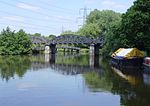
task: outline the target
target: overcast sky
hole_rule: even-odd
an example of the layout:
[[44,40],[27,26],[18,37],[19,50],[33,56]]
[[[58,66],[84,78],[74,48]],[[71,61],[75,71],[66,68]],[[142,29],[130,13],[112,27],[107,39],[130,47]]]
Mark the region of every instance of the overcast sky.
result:
[[91,11],[95,9],[103,10],[107,9],[122,13],[126,12],[127,9],[132,5],[134,0],[0,0],[0,30],[9,26],[12,30],[16,30],[23,29],[28,33],[40,33],[43,35],[48,35],[52,34],[59,35],[62,31],[69,30],[76,31],[79,27],[79,25],[82,25],[82,19],[77,17],[82,17],[83,13],[82,9],[86,7],[87,8],[88,8],[87,14]]

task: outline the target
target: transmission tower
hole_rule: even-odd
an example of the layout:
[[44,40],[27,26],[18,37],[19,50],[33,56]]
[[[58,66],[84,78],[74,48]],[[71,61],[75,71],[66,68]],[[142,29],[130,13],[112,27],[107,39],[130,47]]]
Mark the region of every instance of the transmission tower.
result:
[[85,7],[83,9],[82,7],[79,11],[79,14],[84,16],[80,17],[77,17],[83,20],[83,26],[86,22],[88,11],[89,11],[92,9]]

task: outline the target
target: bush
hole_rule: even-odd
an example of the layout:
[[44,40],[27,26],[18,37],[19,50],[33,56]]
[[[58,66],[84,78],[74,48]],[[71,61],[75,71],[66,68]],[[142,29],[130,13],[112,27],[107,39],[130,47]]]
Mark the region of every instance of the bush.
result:
[[22,30],[23,29],[19,30],[16,34],[15,31],[11,31],[9,27],[7,27],[5,31],[3,28],[3,30],[0,34],[0,54],[3,55],[13,55],[22,54],[26,54],[30,53],[31,49],[31,42],[30,37]]

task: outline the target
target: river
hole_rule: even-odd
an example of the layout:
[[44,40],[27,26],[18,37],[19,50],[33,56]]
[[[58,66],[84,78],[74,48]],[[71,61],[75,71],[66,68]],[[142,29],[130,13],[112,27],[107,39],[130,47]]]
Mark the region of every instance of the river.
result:
[[[88,55],[70,54],[64,54],[50,55],[39,55],[17,56],[0,56],[0,106],[149,106],[150,102],[150,75],[142,73],[142,69],[140,68],[131,69],[131,70],[126,69],[129,73],[123,72],[116,68],[111,66],[108,59],[102,58],[101,56],[97,57],[92,56]],[[130,73],[132,70],[137,71],[137,73]]]

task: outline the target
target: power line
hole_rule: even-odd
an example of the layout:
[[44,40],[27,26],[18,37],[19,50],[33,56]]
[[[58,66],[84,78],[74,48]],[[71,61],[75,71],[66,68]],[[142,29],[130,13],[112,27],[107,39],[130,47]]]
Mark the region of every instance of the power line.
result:
[[76,11],[75,10],[66,8],[61,7],[48,3],[50,2],[46,2],[44,3],[43,1],[39,0],[37,0],[44,4],[53,6],[53,7],[63,10],[61,9],[66,10],[72,13],[72,11]]
[[[68,21],[72,21],[74,20],[63,18],[57,17],[45,14],[38,11],[32,11],[22,8],[20,8],[26,11],[28,11],[34,13],[38,13],[38,15],[41,14],[39,15],[44,15],[48,17],[52,17],[56,19],[62,19]],[[5,1],[1,1],[0,3],[2,3],[6,5],[8,5],[14,7],[15,6],[16,8],[16,5],[11,4]],[[19,8],[18,6],[17,8]]]
[[[25,25],[23,25],[9,24],[9,25],[18,27],[22,27],[27,28],[34,29],[43,30],[41,29],[47,30],[51,30],[52,29],[52,27],[40,25],[27,23],[25,22],[18,22],[18,24],[21,23]],[[58,19],[59,19],[59,21],[62,21],[60,20],[65,21],[69,21],[72,22],[72,20],[71,19],[61,18],[45,14],[38,11],[32,11],[22,8],[21,8],[22,9],[26,11],[27,11],[38,14],[38,15],[42,15],[43,17],[43,15],[49,18]],[[10,13],[10,12],[0,10],[2,12],[6,14],[10,14],[14,15],[19,16],[27,17],[27,19],[34,20],[34,21],[38,20],[42,22],[42,21],[46,21],[47,23],[47,21],[42,19],[38,17],[34,17],[34,18],[28,15],[29,16],[19,15],[13,12]],[[5,1],[1,1],[0,3],[13,7],[18,8],[20,9],[19,7],[18,7],[14,4],[9,3]],[[3,25],[7,25],[8,27],[8,24],[6,23],[0,23]],[[62,23],[62,22],[54,21],[51,22],[55,22],[56,24],[56,22],[61,23]],[[63,22],[64,23],[69,23],[67,22]],[[53,28],[53,29],[57,29],[55,28]]]
[[79,11],[79,14],[81,14],[82,12],[83,16],[82,17],[78,17],[82,19],[83,19],[83,26],[85,24],[87,17],[88,11],[90,11],[92,9],[85,7],[83,9],[82,7]]
[[34,26],[41,28],[51,29],[55,29],[57,28],[46,26],[36,24],[32,24],[24,22],[14,22],[16,23],[20,23],[25,25]]
[[[44,21],[46,22],[50,19],[45,20],[37,17],[32,18],[34,17],[27,16],[19,15],[15,13],[4,11],[0,10],[0,12],[1,12],[8,15],[14,15],[20,17],[24,17],[30,20],[36,21],[40,21],[43,22]],[[58,21],[59,20],[55,21],[57,20],[51,20],[52,23],[69,23],[67,22],[62,22],[65,20],[60,21],[62,20]]]
[[37,26],[36,27],[31,25],[25,25],[27,26],[22,25],[10,24],[9,22],[9,25],[7,23],[1,22],[0,23],[0,24],[8,26],[11,25],[11,26],[20,27],[28,28],[33,29],[39,29],[37,30],[41,29],[48,30],[53,30],[50,28]]
[[56,28],[44,25],[45,26],[37,24],[32,24],[27,22],[19,21],[15,21],[15,20],[12,22],[19,23],[27,25],[31,25],[32,26],[33,25],[37,27],[42,27],[49,28],[56,29]]
[[[0,22],[0,24],[5,25],[7,26],[5,27],[12,27],[10,28],[15,27],[17,27],[19,29],[29,30],[30,28],[30,31],[34,31],[35,30],[34,34],[35,32],[36,34],[38,29],[38,31],[40,34],[41,32],[39,32],[39,31],[45,31],[43,32],[47,31],[54,31],[51,29],[48,30],[44,28],[38,28],[27,26],[22,25],[10,24],[9,25],[5,23]],[[48,32],[50,33],[52,32]]]
[[[58,8],[60,10],[61,8],[61,12],[65,13],[69,14],[67,13],[72,14],[73,14],[72,11],[64,11],[63,12],[64,8],[59,7],[46,2],[46,3],[42,1],[39,0],[37,1],[45,5],[46,5],[50,6],[49,5],[53,7]],[[60,11],[52,9],[50,9],[46,7],[40,7],[43,9],[50,10],[51,12],[58,13],[59,12],[60,14]],[[20,1],[21,0],[14,0],[17,1],[20,3],[32,5],[32,4]],[[67,10],[69,9],[64,9]],[[63,9],[63,10],[62,11],[62,9]],[[53,11],[52,12],[52,10],[53,10]]]

